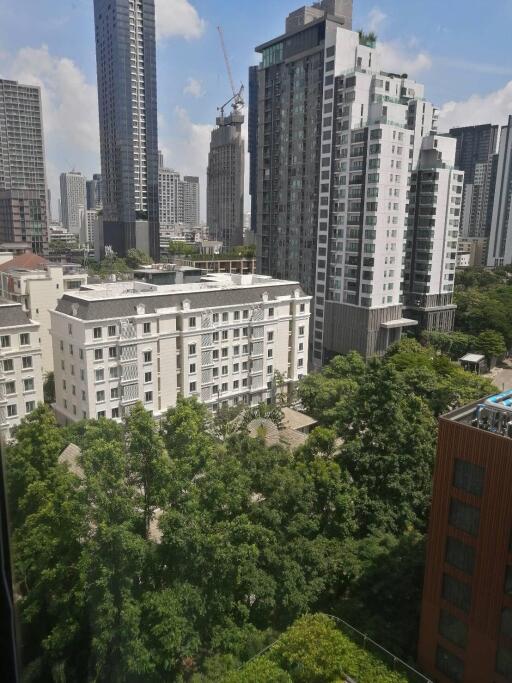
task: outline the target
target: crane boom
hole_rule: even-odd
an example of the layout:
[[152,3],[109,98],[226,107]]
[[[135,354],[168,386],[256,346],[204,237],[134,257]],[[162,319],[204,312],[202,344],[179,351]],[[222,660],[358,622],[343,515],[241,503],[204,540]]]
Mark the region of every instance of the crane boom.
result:
[[230,64],[226,48],[224,38],[222,26],[218,26],[217,29],[219,34],[225,63],[232,92],[234,97],[236,97],[236,91],[232,73]]

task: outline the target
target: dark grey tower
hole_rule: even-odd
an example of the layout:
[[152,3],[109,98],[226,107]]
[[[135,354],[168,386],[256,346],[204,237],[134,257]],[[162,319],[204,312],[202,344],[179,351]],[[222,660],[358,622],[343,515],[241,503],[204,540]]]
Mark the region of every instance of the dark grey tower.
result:
[[158,261],[159,255],[157,104],[156,72],[155,17],[154,0],[94,0],[100,135],[103,187],[103,226],[104,246],[110,245],[120,255],[125,255],[130,248],[141,248]]
[[217,127],[212,131],[207,173],[207,220],[211,238],[223,242],[226,250],[243,244],[244,181],[244,142],[242,136],[243,115],[238,110],[234,110],[227,116],[222,115],[216,119]]
[[249,69],[249,96],[248,119],[248,150],[250,158],[249,171],[249,191],[251,198],[251,221],[250,225],[252,233],[256,233],[257,217],[257,165],[258,143],[258,66],[251,66]]

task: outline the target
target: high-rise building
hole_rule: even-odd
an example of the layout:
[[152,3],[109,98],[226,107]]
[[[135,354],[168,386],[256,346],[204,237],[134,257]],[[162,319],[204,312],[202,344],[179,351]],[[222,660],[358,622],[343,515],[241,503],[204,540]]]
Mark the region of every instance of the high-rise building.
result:
[[100,210],[102,207],[102,179],[101,174],[93,174],[93,178],[91,180],[87,180],[86,184],[87,206],[87,210]]
[[183,184],[183,223],[192,227],[198,226],[200,223],[200,190],[199,177],[193,176],[184,176],[182,186]]
[[465,182],[462,212],[461,235],[465,237],[488,237],[490,232],[492,216],[496,174],[496,165],[499,136],[499,126],[490,124],[471,126],[451,129],[449,134],[457,139],[457,145],[455,163],[457,169],[464,171],[465,175]]
[[225,248],[229,249],[243,244],[244,196],[244,181],[245,147],[242,135],[242,128],[244,117],[240,111],[234,109],[228,116],[222,115],[216,119],[217,127],[212,131],[207,172],[207,221],[211,238],[223,242]]
[[48,254],[48,225],[47,192],[40,88],[12,81],[0,79],[0,242],[17,242],[30,243],[33,253]]
[[454,411],[440,418],[438,443],[428,537],[418,654],[422,669],[440,683],[481,683],[486,682],[505,683],[512,679],[512,508],[509,498],[512,487],[512,392],[508,391]]
[[508,124],[502,128],[496,172],[495,190],[487,259],[487,265],[491,267],[512,264],[512,214],[511,210],[512,194],[512,116],[509,116]]
[[419,322],[421,328],[430,331],[453,331],[456,307],[453,301],[454,284],[457,258],[460,219],[462,204],[464,172],[454,170],[455,163],[456,141],[451,137],[443,135],[431,135],[423,139],[417,168],[412,172],[409,196],[409,209],[403,294],[406,314]]
[[183,222],[183,186],[179,172],[162,165],[159,169],[159,197],[160,227],[164,229],[172,227]]
[[48,223],[52,223],[52,208],[51,191],[49,187],[47,190],[47,213]]
[[424,100],[424,87],[403,75],[381,71],[373,37],[351,30],[352,0],[326,0],[293,12],[286,21],[286,33],[256,48],[263,58],[258,70],[258,96],[257,211],[256,228],[259,271],[279,277],[299,279],[306,292],[315,294],[312,359],[316,366],[333,354],[356,350],[366,357],[383,354],[390,344],[399,339],[403,329],[418,323],[403,317],[402,276],[409,176],[418,161],[422,138],[437,129],[437,113],[432,104]]
[[258,132],[258,66],[251,66],[249,69],[249,95],[248,118],[248,141],[249,163],[249,192],[251,199],[251,212],[250,229],[255,235],[257,223],[257,176]]
[[159,255],[158,180],[157,106],[155,28],[155,0],[94,0],[100,137],[103,189],[103,244],[112,246],[118,254],[123,255],[131,248],[137,247],[144,250],[157,260]]
[[60,174],[60,187],[62,218],[63,227],[70,232],[76,235],[80,235],[82,224],[81,216],[86,210],[87,201],[86,198],[86,179],[80,172],[73,171]]

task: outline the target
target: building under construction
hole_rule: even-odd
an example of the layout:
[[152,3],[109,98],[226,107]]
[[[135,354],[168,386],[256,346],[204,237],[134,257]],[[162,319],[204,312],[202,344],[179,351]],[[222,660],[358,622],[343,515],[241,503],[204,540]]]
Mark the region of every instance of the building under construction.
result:
[[[207,221],[209,228],[210,239],[222,241],[225,249],[230,249],[243,243],[244,205],[244,175],[245,147],[242,135],[242,126],[244,122],[243,110],[243,85],[237,93],[235,88],[225,48],[221,29],[219,29],[220,36],[233,96],[220,109],[220,115],[216,120],[216,128],[212,131],[207,173]],[[231,104],[231,111],[226,117],[223,110]]]

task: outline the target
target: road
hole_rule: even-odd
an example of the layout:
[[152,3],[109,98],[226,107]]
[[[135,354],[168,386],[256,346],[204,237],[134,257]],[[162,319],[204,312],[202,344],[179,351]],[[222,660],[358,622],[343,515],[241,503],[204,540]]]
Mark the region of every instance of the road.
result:
[[509,361],[507,361],[499,367],[493,369],[491,373],[485,376],[492,380],[495,385],[502,391],[505,390],[512,389],[512,363]]

